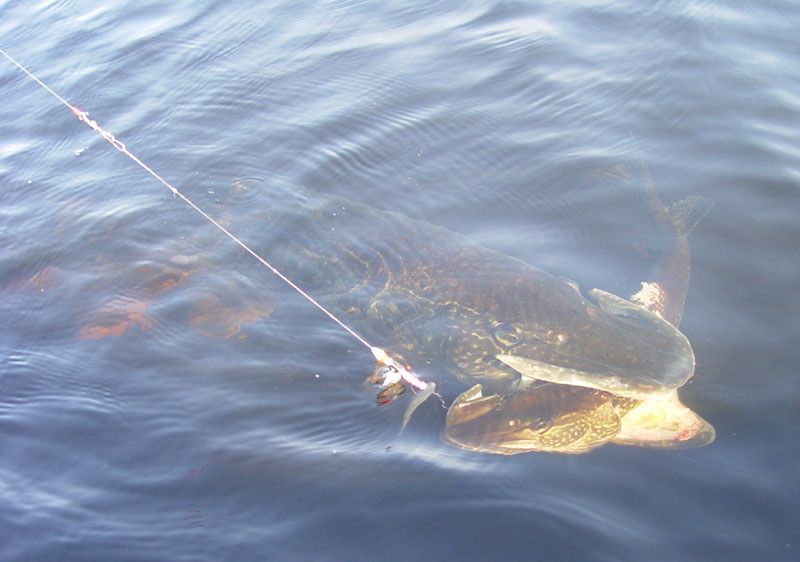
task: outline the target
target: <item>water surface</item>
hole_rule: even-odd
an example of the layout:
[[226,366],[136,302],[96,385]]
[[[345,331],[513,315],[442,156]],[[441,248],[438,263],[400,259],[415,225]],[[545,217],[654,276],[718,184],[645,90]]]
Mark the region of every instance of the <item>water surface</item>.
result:
[[124,141],[135,153],[217,218],[258,238],[257,209],[275,190],[296,188],[350,199],[440,225],[549,271],[624,296],[638,290],[664,240],[647,213],[631,163],[641,149],[664,200],[700,195],[716,205],[692,235],[693,275],[682,330],[693,344],[698,368],[680,396],[717,428],[717,442],[705,448],[675,452],[611,446],[577,457],[546,454],[497,457],[455,450],[438,441],[445,411],[428,402],[399,437],[402,408],[375,408],[373,391],[361,385],[372,359],[358,343],[291,293],[156,182],[72,117],[66,109],[7,62],[0,59],[0,544],[0,560],[287,560],[447,559],[522,560],[790,560],[798,558],[798,319],[800,69],[797,9],[791,2],[405,2],[206,2],[190,3],[0,2],[0,46]]

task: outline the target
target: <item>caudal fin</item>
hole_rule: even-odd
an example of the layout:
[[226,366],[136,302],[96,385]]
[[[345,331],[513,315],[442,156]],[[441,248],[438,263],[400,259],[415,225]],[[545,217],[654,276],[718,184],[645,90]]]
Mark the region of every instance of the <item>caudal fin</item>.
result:
[[649,211],[655,220],[673,230],[677,236],[686,236],[693,230],[704,216],[710,211],[714,204],[711,200],[698,196],[690,196],[671,205],[667,206],[660,197],[650,174],[648,166],[641,150],[637,145],[635,137],[630,133],[630,141],[634,146],[633,150],[637,156],[640,174],[644,185],[645,195]]
[[670,224],[678,235],[688,235],[697,225],[710,211],[714,207],[714,202],[705,198],[698,196],[690,196],[669,206],[667,211]]

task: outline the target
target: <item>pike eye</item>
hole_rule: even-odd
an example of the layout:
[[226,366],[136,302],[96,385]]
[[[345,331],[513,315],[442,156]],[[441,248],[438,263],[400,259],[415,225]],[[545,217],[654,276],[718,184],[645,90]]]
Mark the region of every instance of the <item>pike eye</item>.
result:
[[530,421],[528,425],[530,430],[536,433],[544,433],[550,429],[553,425],[553,421],[549,419],[535,419]]
[[509,323],[502,322],[495,325],[492,330],[493,337],[499,344],[505,347],[511,347],[519,344],[522,338],[517,332],[515,328]]

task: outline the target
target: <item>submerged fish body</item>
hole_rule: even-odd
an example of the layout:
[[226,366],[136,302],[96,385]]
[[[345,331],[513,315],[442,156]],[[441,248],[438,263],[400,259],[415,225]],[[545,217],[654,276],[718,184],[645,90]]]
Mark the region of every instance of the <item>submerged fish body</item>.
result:
[[[447,443],[467,450],[504,454],[540,451],[582,453],[609,442],[670,447],[680,441],[696,447],[714,436],[712,427],[671,397],[694,373],[694,357],[690,344],[668,312],[682,311],[683,301],[670,300],[669,291],[658,292],[659,305],[635,302],[596,289],[584,294],[574,282],[482,246],[448,229],[349,201],[296,190],[279,192],[254,205],[259,230],[248,239],[259,240],[256,249],[307,292],[369,340],[414,367],[431,364],[450,374],[469,388],[450,405],[442,438]],[[665,271],[675,273],[674,264],[688,266],[688,245],[683,243],[687,259],[674,259]],[[388,388],[380,395],[384,403],[401,394]],[[680,273],[673,278],[689,283]]]
[[622,429],[622,418],[640,402],[598,390],[559,384],[547,383],[531,391],[514,392],[508,395],[483,395],[481,385],[476,385],[460,395],[448,410],[446,428],[442,435],[444,442],[467,450],[509,455],[534,451],[576,454],[584,453],[612,441]]
[[591,388],[562,384],[547,383],[543,385],[504,394],[483,394],[481,386],[477,385],[459,395],[450,406],[441,439],[447,443],[467,450],[507,455],[532,452],[584,453],[608,443],[621,445],[675,449],[702,447],[714,441],[716,431],[708,422],[680,402],[676,392],[643,400],[625,397]]
[[291,205],[283,200],[269,218],[277,236],[266,256],[303,287],[369,338],[416,365],[433,361],[467,385],[478,383],[504,393],[524,379],[547,380],[567,373],[614,388],[614,392],[631,397],[663,394],[680,387],[694,372],[694,357],[688,340],[668,322],[627,300],[596,290],[584,296],[575,283],[489,249],[451,231],[392,212],[381,211],[348,201],[291,194]]
[[[675,389],[660,393],[641,393],[641,386],[631,388],[627,380],[568,369],[558,369],[524,357],[500,355],[499,359],[521,372],[560,384],[535,385],[528,389],[503,395],[484,395],[479,385],[459,395],[448,410],[447,423],[442,435],[444,441],[465,449],[502,454],[538,451],[555,451],[563,453],[583,453],[609,442],[622,445],[678,449],[704,446],[714,441],[715,433],[713,426],[681,402]],[[628,310],[634,315],[653,314],[676,327],[680,325],[689,284],[690,262],[688,234],[711,206],[700,198],[689,198],[668,208],[661,202],[642,160],[641,169],[651,214],[674,233],[673,243],[654,267],[651,280],[642,283],[642,289],[628,301],[594,290],[595,294],[606,301],[606,309]],[[552,420],[550,425],[536,427],[544,417]],[[526,420],[536,422],[532,430]]]

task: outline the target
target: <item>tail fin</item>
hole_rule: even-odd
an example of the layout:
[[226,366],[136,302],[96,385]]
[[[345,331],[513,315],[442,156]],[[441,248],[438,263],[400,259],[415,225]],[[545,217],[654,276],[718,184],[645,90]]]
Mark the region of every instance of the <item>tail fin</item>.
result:
[[656,221],[670,228],[678,236],[686,236],[692,231],[713,206],[715,202],[699,196],[691,196],[681,200],[669,206],[664,203],[656,189],[648,168],[647,163],[639,147],[633,134],[629,134],[629,140],[634,146],[633,150],[638,157],[639,170],[645,189],[645,195],[650,213]]
[[[691,267],[691,254],[687,236],[711,208],[711,202],[696,196],[689,197],[669,206],[665,205],[656,190],[641,150],[634,150],[638,157],[640,174],[644,185],[644,193],[648,208],[655,221],[673,233],[674,239],[663,250],[651,273],[651,280],[642,284],[642,290],[635,294],[631,299],[678,327],[682,318],[689,284]],[[631,134],[630,142],[635,144],[635,140]]]
[[714,202],[705,198],[698,196],[690,196],[675,203],[670,206],[667,211],[671,226],[678,235],[688,235],[714,206]]

